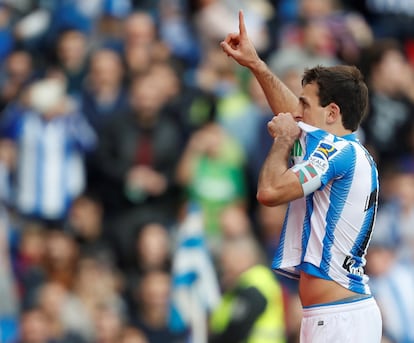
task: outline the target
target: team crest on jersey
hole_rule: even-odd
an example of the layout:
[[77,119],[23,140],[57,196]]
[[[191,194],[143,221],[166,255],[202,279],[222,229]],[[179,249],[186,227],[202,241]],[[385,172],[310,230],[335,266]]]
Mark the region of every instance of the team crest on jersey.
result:
[[332,156],[337,152],[337,150],[332,144],[325,142],[321,142],[314,153],[314,155],[319,155],[319,156],[328,160]]
[[327,142],[320,142],[318,146],[314,152],[312,154],[309,159],[309,160],[317,171],[321,174],[325,172],[328,168],[329,164],[328,162],[330,158],[338,152],[338,151],[335,147],[335,146]]

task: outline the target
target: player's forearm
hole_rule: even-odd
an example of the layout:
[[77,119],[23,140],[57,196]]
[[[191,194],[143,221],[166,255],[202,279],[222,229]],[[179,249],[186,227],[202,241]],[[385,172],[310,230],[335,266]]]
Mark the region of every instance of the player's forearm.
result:
[[273,74],[264,61],[259,59],[254,63],[249,68],[258,81],[262,88],[264,92],[268,102],[274,114],[278,115],[277,114],[281,112],[293,112],[296,110],[298,103],[298,98],[277,76]]
[[270,151],[262,167],[259,177],[258,184],[257,197],[258,201],[267,206],[274,206],[285,202],[284,195],[285,181],[285,175],[289,167],[290,152],[295,141],[288,137],[276,137]]

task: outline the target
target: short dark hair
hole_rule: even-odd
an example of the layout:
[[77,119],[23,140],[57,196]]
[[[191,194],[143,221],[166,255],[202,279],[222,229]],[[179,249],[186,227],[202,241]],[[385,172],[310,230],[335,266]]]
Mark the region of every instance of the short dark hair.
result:
[[334,103],[339,106],[342,117],[342,123],[345,128],[349,130],[356,131],[367,111],[368,105],[368,88],[364,81],[363,76],[359,69],[354,66],[341,65],[329,67],[318,66],[305,70],[302,80],[302,86],[312,83],[317,83],[319,91],[319,105],[326,106],[330,103]]

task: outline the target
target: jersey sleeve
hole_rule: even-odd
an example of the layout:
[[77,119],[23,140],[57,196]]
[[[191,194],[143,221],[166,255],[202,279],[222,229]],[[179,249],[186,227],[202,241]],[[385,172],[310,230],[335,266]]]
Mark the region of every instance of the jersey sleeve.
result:
[[297,176],[302,186],[305,197],[306,196],[317,190],[323,189],[326,184],[333,179],[340,177],[346,173],[353,161],[353,150],[351,144],[345,141],[334,142],[323,140],[318,143],[316,147],[304,161],[291,167],[291,169]]

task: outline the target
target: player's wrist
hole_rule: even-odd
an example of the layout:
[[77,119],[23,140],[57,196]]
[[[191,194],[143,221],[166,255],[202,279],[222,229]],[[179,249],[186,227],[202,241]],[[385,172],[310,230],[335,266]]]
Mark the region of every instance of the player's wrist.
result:
[[288,135],[279,135],[275,137],[274,138],[274,144],[283,145],[290,149],[291,148],[292,148],[296,139],[295,137],[292,137]]
[[263,60],[258,57],[256,59],[251,61],[247,67],[249,68],[252,73],[256,75],[263,72],[268,69],[266,64]]

